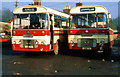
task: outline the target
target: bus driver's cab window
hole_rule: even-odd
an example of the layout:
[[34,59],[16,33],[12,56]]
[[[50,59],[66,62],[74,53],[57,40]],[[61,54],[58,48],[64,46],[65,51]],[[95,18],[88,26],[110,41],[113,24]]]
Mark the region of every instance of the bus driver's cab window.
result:
[[29,26],[33,27],[30,29],[35,29],[33,28],[38,29],[46,29],[47,27],[47,21],[48,17],[47,19],[47,14],[35,14],[31,15],[30,19],[31,25]]
[[14,16],[13,25],[13,29],[48,29],[48,15],[46,14],[17,14]]
[[44,29],[48,28],[48,15],[46,14],[40,14],[39,16],[39,20],[40,26],[39,27],[40,29]]
[[30,29],[33,29],[38,28],[34,26],[37,24],[39,25],[39,18],[37,14],[31,14],[30,17]]
[[72,24],[72,28],[106,28],[107,27],[106,22],[107,24],[107,17],[105,13],[99,13],[95,14],[82,14],[74,15],[73,13],[72,17],[73,16]]

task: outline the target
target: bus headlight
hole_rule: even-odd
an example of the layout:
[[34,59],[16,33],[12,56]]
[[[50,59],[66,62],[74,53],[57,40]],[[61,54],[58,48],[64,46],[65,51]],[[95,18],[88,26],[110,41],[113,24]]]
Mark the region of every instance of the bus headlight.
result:
[[41,41],[41,45],[44,45],[46,43],[42,42]]
[[104,45],[104,40],[101,40],[99,45],[102,46]]
[[71,45],[73,48],[74,44],[73,40],[71,40],[71,41]]
[[100,43],[104,43],[104,40],[101,40]]
[[21,40],[20,42],[19,40],[19,44],[22,44]]
[[101,48],[100,46],[100,50],[103,50],[102,46]]
[[16,44],[16,41],[14,41],[13,44]]
[[77,46],[80,47],[81,47],[81,40],[79,38],[77,41]]
[[38,41],[35,42],[37,46],[39,43]]
[[99,46],[100,44],[100,48],[98,49],[103,50],[103,46],[105,41],[103,40],[101,40]]
[[97,41],[96,39],[93,39],[93,47],[96,47]]

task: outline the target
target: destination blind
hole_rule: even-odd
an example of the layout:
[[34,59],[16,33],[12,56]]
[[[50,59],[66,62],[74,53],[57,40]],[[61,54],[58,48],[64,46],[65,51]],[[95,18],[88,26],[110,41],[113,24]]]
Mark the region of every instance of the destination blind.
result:
[[82,12],[86,12],[95,11],[95,7],[90,7],[88,8],[80,8],[81,13]]
[[33,12],[37,11],[37,8],[23,8],[23,12]]

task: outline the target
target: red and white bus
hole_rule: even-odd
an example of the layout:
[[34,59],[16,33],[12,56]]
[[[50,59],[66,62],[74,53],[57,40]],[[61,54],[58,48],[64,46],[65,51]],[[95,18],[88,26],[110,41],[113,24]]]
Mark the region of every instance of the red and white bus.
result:
[[111,17],[112,16],[108,13],[107,9],[101,6],[77,6],[73,8],[70,11],[70,15],[72,16],[70,29],[68,33],[68,37],[69,49],[72,50],[91,50],[89,51],[93,50],[94,52],[94,50],[98,52],[106,52],[111,50],[109,49],[111,49],[114,42],[113,34],[114,34],[113,30],[111,29],[109,24],[109,20]]
[[55,50],[54,51],[55,55],[57,55],[59,50],[59,44],[65,42],[67,38],[66,34],[69,26],[69,15],[66,14],[49,8],[38,5],[31,5],[29,6],[19,7],[15,8],[13,12],[14,14],[14,19],[12,25],[12,47],[14,51],[26,51],[24,52],[29,53],[31,51],[40,51],[47,52]]

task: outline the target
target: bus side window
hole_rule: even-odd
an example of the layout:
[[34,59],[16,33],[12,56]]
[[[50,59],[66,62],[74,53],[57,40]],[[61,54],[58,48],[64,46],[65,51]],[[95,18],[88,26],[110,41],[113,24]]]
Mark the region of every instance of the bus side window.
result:
[[73,28],[76,28],[76,24],[74,22],[73,24]]
[[61,17],[59,16],[54,15],[54,22],[55,20],[54,24],[56,25],[54,25],[55,27],[60,28],[61,26]]
[[61,18],[62,22],[62,28],[68,28],[69,24],[68,23],[68,19],[66,18],[61,17],[63,18]]

